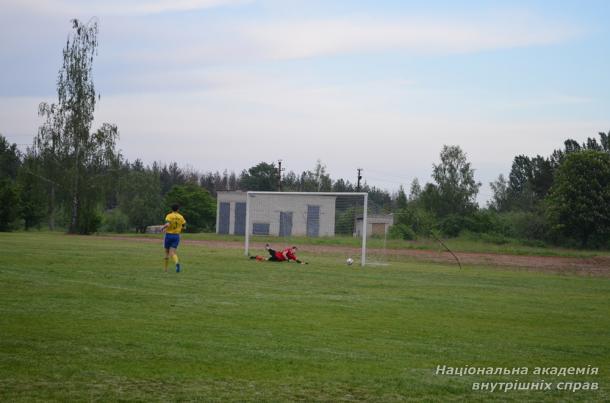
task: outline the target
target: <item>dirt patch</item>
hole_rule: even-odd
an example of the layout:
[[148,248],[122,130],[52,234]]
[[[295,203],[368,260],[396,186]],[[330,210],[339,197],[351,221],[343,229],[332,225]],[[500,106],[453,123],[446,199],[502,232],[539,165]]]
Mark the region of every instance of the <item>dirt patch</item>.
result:
[[[569,257],[509,255],[505,254],[454,252],[463,266],[476,265],[494,266],[524,270],[550,272],[587,276],[610,277],[610,257],[577,258]],[[454,257],[450,253],[442,251],[406,249],[388,249],[384,252],[390,259],[403,256],[411,259],[429,262],[457,264]],[[360,252],[359,248],[340,246],[303,245],[300,249],[300,255],[306,256],[311,254],[328,253],[343,254],[347,256],[359,256]],[[244,244],[240,242],[205,240],[186,240],[181,241],[185,244],[194,245],[200,245],[210,248],[235,249],[243,249]],[[162,243],[161,239],[113,236],[106,236],[98,238],[131,241],[135,242]],[[255,242],[249,245],[254,254],[258,251],[264,251],[264,244]],[[369,249],[370,256],[382,252],[378,250]]]

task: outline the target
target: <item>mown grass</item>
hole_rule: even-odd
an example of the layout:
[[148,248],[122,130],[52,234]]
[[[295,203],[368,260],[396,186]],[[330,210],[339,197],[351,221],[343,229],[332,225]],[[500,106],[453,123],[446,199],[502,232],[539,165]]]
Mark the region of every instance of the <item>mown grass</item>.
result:
[[[465,234],[455,238],[443,239],[443,243],[455,252],[490,253],[520,255],[589,258],[599,256],[610,256],[610,250],[597,250],[575,249],[529,244],[515,239],[500,237],[494,241],[494,237],[484,237],[478,238],[470,234]],[[342,246],[357,248],[361,247],[362,239],[346,236],[312,238],[302,237],[295,237],[253,236],[251,242],[278,244],[315,245]],[[443,251],[446,249],[435,239],[423,238],[411,241],[374,237],[367,240],[367,248],[372,249],[400,249],[433,250]],[[196,234],[188,234],[189,239],[198,240],[211,240],[244,243],[244,236],[223,235],[208,233],[198,233]],[[158,238],[159,235],[149,234],[141,234],[127,233],[120,236],[137,238],[141,237],[148,238]],[[101,233],[102,236],[118,236],[113,233]]]
[[[610,399],[610,280],[468,267],[459,272],[455,266],[408,262],[373,268],[346,267],[336,256],[312,255],[308,266],[254,262],[244,258],[240,250],[209,249],[204,246],[183,244],[180,250],[184,273],[162,273],[162,244],[39,233],[0,234],[0,311],[0,401],[62,400],[129,400],[152,401],[198,400],[439,401],[533,400],[602,401]],[[491,375],[452,376],[435,374],[438,365],[457,367],[597,367],[601,373],[585,376]],[[473,392],[472,382],[511,382],[516,381],[585,381],[598,383],[598,391]]]

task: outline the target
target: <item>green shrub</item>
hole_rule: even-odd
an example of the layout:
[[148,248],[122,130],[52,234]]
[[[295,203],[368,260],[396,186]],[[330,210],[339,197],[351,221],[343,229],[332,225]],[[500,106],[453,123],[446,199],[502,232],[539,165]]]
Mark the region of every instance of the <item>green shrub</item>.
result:
[[522,240],[538,240],[542,241],[550,239],[550,228],[544,214],[533,212],[510,212],[500,214],[503,225],[505,235]]
[[389,235],[391,239],[414,240],[416,239],[416,235],[412,228],[405,224],[400,223],[392,226],[389,231]]
[[122,212],[118,209],[108,210],[104,215],[103,220],[102,230],[107,232],[124,233],[130,230],[129,222],[129,218]]
[[467,230],[471,230],[471,228],[475,226],[473,221],[471,217],[467,217],[462,215],[452,214],[444,218],[440,222],[440,229],[443,235],[450,237],[457,237],[462,231]]
[[[418,236],[428,236],[430,232],[435,226],[435,218],[431,213],[422,208],[419,208],[411,205],[400,210],[394,214],[395,222],[392,228],[397,227],[400,228],[395,229],[395,236],[399,239],[414,239]],[[411,231],[407,231],[404,227],[408,227]],[[412,236],[412,238],[405,238],[405,236]],[[411,232],[414,235],[410,235]]]

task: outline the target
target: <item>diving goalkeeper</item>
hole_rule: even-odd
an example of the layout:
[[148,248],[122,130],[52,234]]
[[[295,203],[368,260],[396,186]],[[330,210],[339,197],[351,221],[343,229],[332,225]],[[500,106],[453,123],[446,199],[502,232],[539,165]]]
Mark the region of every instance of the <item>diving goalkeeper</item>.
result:
[[289,247],[281,251],[277,251],[273,249],[266,243],[265,248],[270,256],[267,258],[258,255],[256,256],[250,256],[250,259],[255,259],[258,261],[264,261],[262,260],[277,262],[288,262],[293,261],[300,264],[308,264],[298,259],[296,255],[297,247],[295,246]]

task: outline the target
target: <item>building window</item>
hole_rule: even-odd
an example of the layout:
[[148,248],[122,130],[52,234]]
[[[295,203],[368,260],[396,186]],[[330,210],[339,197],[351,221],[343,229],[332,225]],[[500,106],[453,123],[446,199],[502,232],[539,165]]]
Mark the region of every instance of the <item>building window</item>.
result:
[[253,235],[269,235],[269,230],[270,224],[268,223],[253,223],[253,227],[252,232]]

